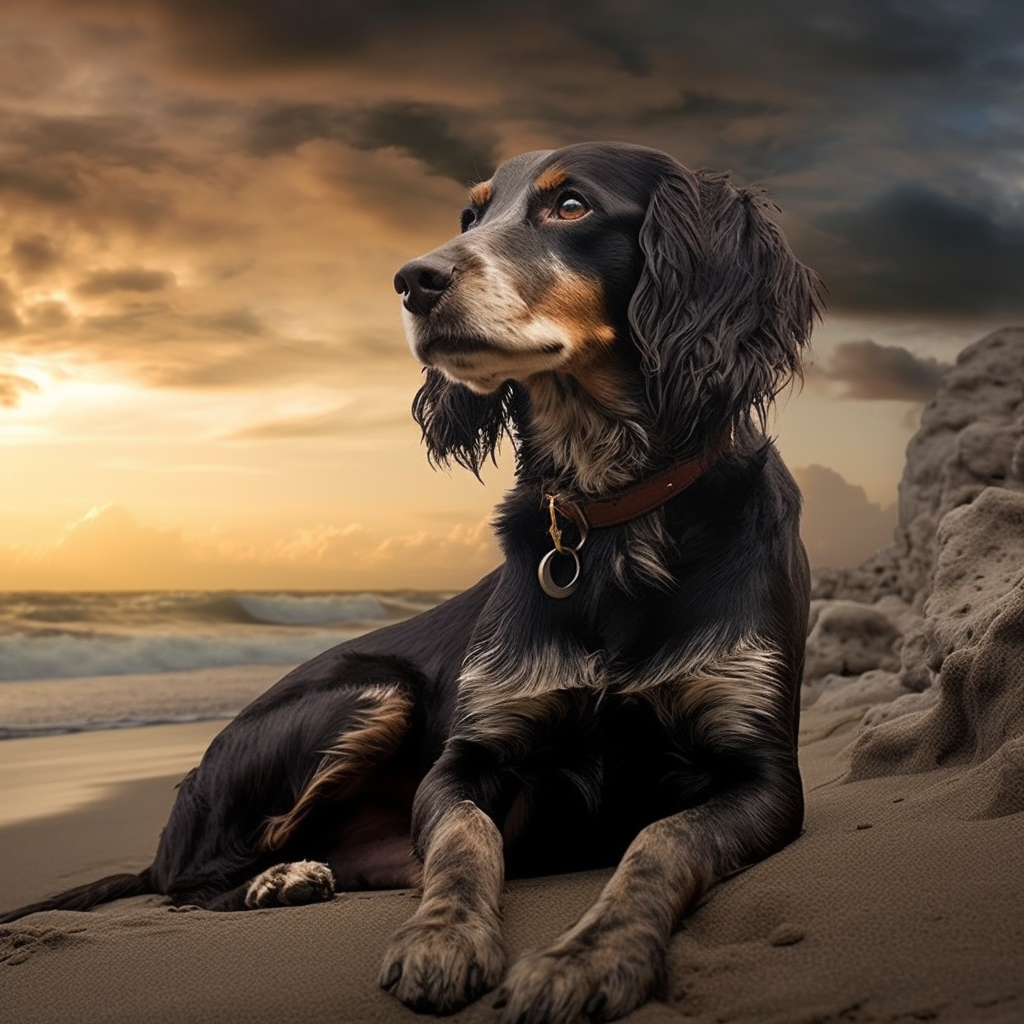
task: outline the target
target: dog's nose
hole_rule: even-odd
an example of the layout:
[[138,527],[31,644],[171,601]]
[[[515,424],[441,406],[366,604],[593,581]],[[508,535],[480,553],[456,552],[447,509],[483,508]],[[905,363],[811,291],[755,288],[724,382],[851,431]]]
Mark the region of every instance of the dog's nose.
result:
[[449,263],[427,257],[411,260],[401,267],[393,279],[396,292],[403,296],[403,303],[406,309],[415,314],[425,315],[431,310],[454,280],[456,268]]

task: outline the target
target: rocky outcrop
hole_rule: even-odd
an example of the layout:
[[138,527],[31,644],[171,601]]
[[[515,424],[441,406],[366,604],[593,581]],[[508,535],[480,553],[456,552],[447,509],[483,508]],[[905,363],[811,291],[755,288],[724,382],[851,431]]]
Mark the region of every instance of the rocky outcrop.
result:
[[[854,569],[816,572],[804,685],[804,703],[830,708],[870,705],[852,761],[853,777],[920,770],[955,761],[986,762],[998,753],[1010,764],[1024,765],[1024,329],[1004,329],[963,350],[922,415],[921,426],[908,446],[894,543]],[[999,770],[1024,784],[1024,768]]]
[[899,517],[893,543],[855,568],[817,571],[814,596],[823,599],[846,599],[870,603],[891,594],[920,612],[928,595],[930,577],[936,561],[935,541],[938,524],[947,511],[970,502],[988,486],[1024,490],[1024,328],[1007,328],[991,334],[963,350],[942,381],[936,395],[923,410],[920,427],[908,445],[904,471],[899,487]]
[[1001,801],[1012,800],[1015,810],[1024,810],[1024,493],[989,487],[970,505],[952,510],[942,519],[937,538],[938,559],[930,594],[925,605],[923,653],[929,669],[938,675],[935,699],[928,710],[880,725],[861,734],[852,756],[853,778],[905,771],[923,771],[945,764],[983,762],[999,752],[1005,763],[1001,774],[1013,785],[1000,787]]

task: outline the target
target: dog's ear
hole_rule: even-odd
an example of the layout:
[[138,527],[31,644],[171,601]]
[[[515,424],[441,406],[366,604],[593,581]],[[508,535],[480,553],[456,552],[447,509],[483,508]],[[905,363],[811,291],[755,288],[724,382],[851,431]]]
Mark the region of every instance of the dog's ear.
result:
[[425,381],[413,400],[412,415],[421,428],[429,461],[435,465],[449,465],[453,461],[471,471],[479,478],[481,469],[489,457],[493,462],[502,437],[506,435],[516,444],[515,428],[522,410],[523,397],[520,388],[512,381],[507,381],[495,392],[482,395],[473,392],[463,385],[452,381],[437,369],[427,368]]
[[704,171],[692,172],[672,162],[654,188],[639,239],[645,263],[628,312],[645,377],[656,437],[677,453],[712,447],[725,431],[755,416],[763,432],[774,397],[800,373],[801,355],[814,322],[822,310],[823,289],[816,275],[797,260],[770,214],[771,205],[759,190],[733,188],[725,175]]

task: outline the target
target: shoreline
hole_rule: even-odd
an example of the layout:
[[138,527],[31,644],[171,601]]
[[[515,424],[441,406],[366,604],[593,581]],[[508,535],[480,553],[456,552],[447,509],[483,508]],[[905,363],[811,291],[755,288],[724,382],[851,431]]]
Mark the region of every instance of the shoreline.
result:
[[273,663],[160,672],[0,682],[0,748],[9,740],[120,730],[151,726],[188,724],[219,720],[224,723],[295,667],[293,663]]
[[0,742],[0,828],[71,812],[108,798],[113,789],[124,783],[163,777],[181,777],[198,762],[213,736],[227,724],[222,719],[12,738]]

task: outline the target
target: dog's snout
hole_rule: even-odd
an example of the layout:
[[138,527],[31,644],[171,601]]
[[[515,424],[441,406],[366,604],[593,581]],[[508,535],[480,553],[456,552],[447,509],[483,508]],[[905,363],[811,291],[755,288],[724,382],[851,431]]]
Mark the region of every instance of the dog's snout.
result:
[[428,314],[453,281],[455,276],[455,267],[449,262],[424,257],[409,262],[400,268],[394,279],[395,291],[402,296],[406,309],[415,314]]

